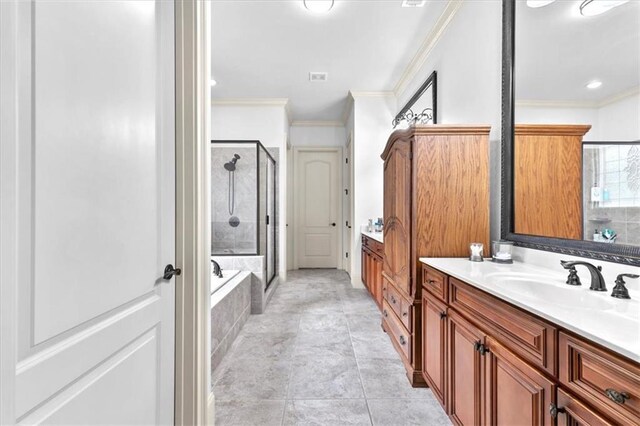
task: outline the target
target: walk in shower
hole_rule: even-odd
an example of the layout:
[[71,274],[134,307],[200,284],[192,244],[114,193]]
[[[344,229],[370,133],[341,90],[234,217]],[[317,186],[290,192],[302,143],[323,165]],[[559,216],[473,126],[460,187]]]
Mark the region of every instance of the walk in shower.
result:
[[277,183],[276,162],[273,155],[258,141],[229,141],[213,140],[211,144],[211,186],[212,190],[211,205],[212,256],[264,256],[265,277],[269,284],[275,276],[277,269],[277,222],[276,211]]

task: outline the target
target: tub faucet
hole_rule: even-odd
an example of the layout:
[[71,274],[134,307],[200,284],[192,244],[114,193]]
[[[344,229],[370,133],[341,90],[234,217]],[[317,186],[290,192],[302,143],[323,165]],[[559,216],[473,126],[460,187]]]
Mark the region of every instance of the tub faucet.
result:
[[211,260],[211,262],[213,266],[213,274],[220,278],[223,278],[222,269],[218,263],[214,260]]
[[579,278],[576,273],[575,268],[576,265],[586,266],[591,274],[591,283],[590,290],[597,291],[607,291],[604,278],[601,273],[602,267],[597,265],[597,267],[587,262],[579,261],[561,261],[562,268],[568,269],[570,272],[567,284],[574,285],[581,285]]

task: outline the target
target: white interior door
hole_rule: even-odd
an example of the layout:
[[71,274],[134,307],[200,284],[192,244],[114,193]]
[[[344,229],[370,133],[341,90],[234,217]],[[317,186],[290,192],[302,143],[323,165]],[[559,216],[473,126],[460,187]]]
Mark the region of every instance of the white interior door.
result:
[[[173,424],[174,333],[174,280],[162,280],[164,266],[175,261],[174,75],[173,1],[19,1],[2,1],[1,14],[2,147],[0,185],[2,204],[0,223],[3,235],[0,247],[2,340],[1,344],[0,423],[49,424]],[[15,297],[15,305],[4,297]]]
[[298,152],[296,167],[297,190],[295,200],[297,211],[297,244],[296,251],[298,268],[336,268],[341,265],[339,253],[340,236],[338,224],[341,220],[340,176],[341,158],[340,150],[308,150]]

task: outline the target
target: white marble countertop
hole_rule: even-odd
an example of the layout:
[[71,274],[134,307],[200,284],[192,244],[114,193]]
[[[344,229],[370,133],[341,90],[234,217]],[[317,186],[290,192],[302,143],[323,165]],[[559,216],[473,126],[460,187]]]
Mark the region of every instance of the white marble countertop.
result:
[[362,234],[371,238],[381,243],[383,243],[383,233],[381,232],[374,232],[362,231]]
[[583,286],[570,286],[566,284],[568,272],[558,264],[554,269],[517,262],[510,264],[498,264],[485,259],[485,262],[472,262],[465,258],[420,258],[420,261],[510,303],[640,363],[640,293],[629,289],[630,299],[619,299],[610,297],[614,282],[607,282],[607,292],[589,291],[590,275],[585,267],[577,267]]

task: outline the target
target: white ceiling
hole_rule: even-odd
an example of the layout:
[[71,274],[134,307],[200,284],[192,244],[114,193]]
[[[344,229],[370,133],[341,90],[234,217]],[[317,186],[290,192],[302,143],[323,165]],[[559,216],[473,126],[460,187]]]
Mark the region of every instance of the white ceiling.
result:
[[[579,12],[580,0],[558,0],[550,5],[539,8],[528,8],[522,0],[517,2],[516,16],[515,95],[517,100],[585,103],[600,104],[640,86],[640,1],[633,0],[601,15],[590,17],[581,16]],[[585,87],[591,80],[600,80],[604,84],[598,89],[590,90]]]
[[[211,89],[213,99],[262,98],[289,98],[293,121],[341,121],[349,91],[392,91],[398,82],[409,63],[443,11],[447,2],[443,0],[428,1],[424,8],[403,8],[401,0],[386,1],[336,0],[334,8],[326,14],[312,14],[303,7],[301,0],[277,1],[237,1],[213,0],[212,5],[212,75],[218,84]],[[309,82],[310,71],[328,72],[328,82]]]

